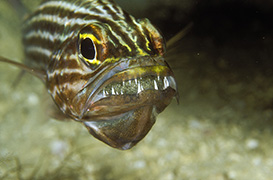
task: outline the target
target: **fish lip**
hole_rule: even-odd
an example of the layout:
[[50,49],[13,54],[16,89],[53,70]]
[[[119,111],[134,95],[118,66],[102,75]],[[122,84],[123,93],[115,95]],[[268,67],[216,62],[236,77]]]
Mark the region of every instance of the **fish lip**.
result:
[[[125,59],[117,62],[113,65],[105,68],[105,70],[100,74],[101,78],[94,83],[94,81],[87,83],[85,88],[85,93],[90,90],[89,96],[85,104],[83,112],[80,119],[86,119],[86,117],[90,117],[90,113],[94,110],[90,108],[91,106],[105,97],[98,97],[98,93],[100,93],[102,89],[112,82],[121,82],[127,80],[138,79],[142,77],[152,76],[165,78],[169,78],[172,83],[172,88],[177,96],[177,88],[173,73],[166,62],[161,58],[156,59],[149,56],[147,57],[142,57],[131,59]],[[95,84],[95,87],[91,86]],[[139,104],[135,106],[139,106]],[[162,91],[157,91],[160,92]]]

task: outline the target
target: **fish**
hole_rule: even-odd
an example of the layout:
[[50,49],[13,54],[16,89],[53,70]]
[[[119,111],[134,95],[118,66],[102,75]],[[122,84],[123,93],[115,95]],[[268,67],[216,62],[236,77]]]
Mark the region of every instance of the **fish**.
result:
[[0,56],[0,62],[8,63],[34,75],[41,80],[61,113],[66,116],[84,125],[92,136],[110,146],[122,150],[130,149],[145,137],[155,123],[157,115],[163,111],[171,102],[174,98],[178,99],[178,91],[174,74],[164,57],[166,50],[166,43],[161,33],[147,18],[137,19],[125,11],[112,0],[48,0],[42,2],[34,12],[27,16],[22,26],[23,41],[25,58],[22,64]]

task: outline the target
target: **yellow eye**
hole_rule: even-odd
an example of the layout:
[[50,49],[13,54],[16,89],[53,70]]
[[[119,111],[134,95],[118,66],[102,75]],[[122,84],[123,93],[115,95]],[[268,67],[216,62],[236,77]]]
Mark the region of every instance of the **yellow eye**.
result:
[[[79,56],[82,61],[93,70],[98,67],[101,63],[102,62],[97,59],[97,46],[99,41],[98,41],[94,35],[86,32],[81,32],[79,35],[78,44]],[[85,30],[84,28],[83,30]]]

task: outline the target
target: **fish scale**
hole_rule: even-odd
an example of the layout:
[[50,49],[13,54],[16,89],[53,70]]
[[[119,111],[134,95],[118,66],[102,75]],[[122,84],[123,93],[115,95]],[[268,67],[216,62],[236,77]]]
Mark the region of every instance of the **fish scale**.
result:
[[34,12],[27,17],[23,25],[23,38],[25,57],[25,64],[16,63],[0,56],[0,61],[12,64],[37,76],[44,82],[48,91],[58,108],[67,116],[83,124],[93,136],[112,147],[124,150],[132,147],[145,137],[155,122],[157,114],[161,113],[169,104],[173,98],[178,96],[174,74],[164,59],[165,49],[164,39],[157,29],[152,25],[148,19],[136,19],[121,8],[111,0],[49,0],[43,2]]

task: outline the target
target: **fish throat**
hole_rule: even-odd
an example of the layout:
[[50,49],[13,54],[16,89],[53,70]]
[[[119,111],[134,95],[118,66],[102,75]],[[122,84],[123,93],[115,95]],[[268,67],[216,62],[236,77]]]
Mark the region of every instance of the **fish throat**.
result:
[[51,0],[45,2],[27,19],[23,28],[26,59],[26,64],[31,67],[45,72],[46,76],[45,84],[54,101],[62,112],[85,125],[92,135],[111,146],[120,149],[129,149],[145,137],[153,125],[157,114],[163,111],[177,94],[176,84],[173,73],[163,58],[165,51],[165,43],[159,31],[146,19],[136,19],[124,11],[112,1],[106,0],[73,0],[61,1]]

